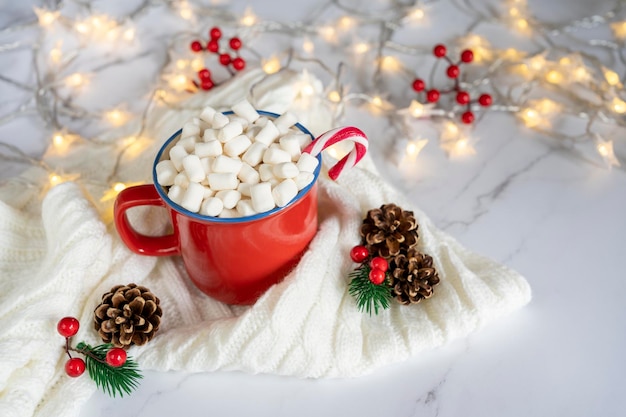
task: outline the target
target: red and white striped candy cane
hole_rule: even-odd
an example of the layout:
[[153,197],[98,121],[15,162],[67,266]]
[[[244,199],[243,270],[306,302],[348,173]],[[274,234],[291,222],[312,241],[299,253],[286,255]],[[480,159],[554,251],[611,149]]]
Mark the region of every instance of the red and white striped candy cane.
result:
[[359,129],[355,127],[341,127],[329,131],[321,135],[308,145],[303,151],[312,155],[316,156],[323,150],[340,141],[347,140],[354,142],[354,148],[336,164],[328,170],[328,174],[331,179],[336,180],[346,165],[348,165],[348,168],[355,166],[363,157],[366,154],[368,146],[368,140],[365,134]]

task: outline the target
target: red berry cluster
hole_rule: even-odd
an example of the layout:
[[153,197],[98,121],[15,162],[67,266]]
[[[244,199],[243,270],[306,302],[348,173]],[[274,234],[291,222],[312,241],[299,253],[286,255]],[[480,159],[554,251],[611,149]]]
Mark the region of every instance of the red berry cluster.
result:
[[[388,263],[383,257],[373,257],[369,263],[370,271],[368,277],[371,282],[376,285],[381,285],[385,280],[388,267]],[[350,256],[353,261],[357,263],[363,263],[369,256],[369,250],[364,246],[359,245],[352,248],[350,252]]]
[[[446,70],[447,77],[454,80],[454,86],[450,89],[445,91],[441,91],[437,89],[430,89],[426,91],[426,101],[432,103],[438,102],[442,94],[456,93],[456,100],[458,104],[466,106],[466,111],[461,114],[461,121],[466,124],[471,124],[475,118],[474,113],[470,110],[472,102],[476,102],[485,107],[492,105],[492,97],[488,94],[481,94],[477,100],[472,101],[469,93],[465,91],[461,90],[459,80],[461,64],[468,64],[472,62],[474,58],[473,50],[467,49],[462,51],[458,62],[453,62],[447,55],[447,49],[445,45],[439,44],[433,48],[433,53],[436,58],[445,59],[449,65]],[[416,78],[413,82],[412,86],[415,91],[419,93],[426,90],[426,84],[422,79]]]
[[[68,376],[73,377],[77,377],[83,374],[86,368],[85,361],[81,358],[71,356],[70,351],[73,351],[89,355],[90,353],[86,351],[81,351],[71,347],[69,343],[71,338],[78,332],[80,324],[76,318],[72,317],[64,317],[57,323],[57,330],[60,335],[66,338],[65,350],[69,358],[65,365],[65,370]],[[111,348],[106,355],[106,362],[109,366],[116,367],[122,366],[126,361],[127,355],[125,350],[120,348]]]
[[[222,38],[222,30],[218,27],[212,27],[209,32],[210,39],[207,43],[205,48],[200,40],[194,40],[190,45],[191,50],[196,53],[200,53],[205,49],[211,53],[218,55],[219,63],[225,67],[232,73],[230,67],[236,71],[240,71],[244,69],[246,65],[245,60],[239,56],[239,51],[242,46],[242,41],[237,37],[230,38],[228,45],[233,52],[233,56],[224,49],[221,49],[219,43]],[[210,72],[206,67],[197,72],[200,82],[195,84],[203,90],[211,90],[215,85]]]

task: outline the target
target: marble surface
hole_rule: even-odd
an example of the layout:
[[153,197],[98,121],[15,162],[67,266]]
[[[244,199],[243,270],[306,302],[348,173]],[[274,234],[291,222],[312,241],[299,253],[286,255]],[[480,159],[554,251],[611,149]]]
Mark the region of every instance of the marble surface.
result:
[[[533,289],[533,300],[527,307],[463,340],[357,379],[311,380],[227,372],[189,374],[146,372],[141,386],[131,397],[113,400],[98,391],[82,410],[81,416],[198,416],[203,415],[310,416],[318,415],[401,416],[621,416],[626,408],[626,360],[626,308],[622,297],[626,290],[622,261],[626,255],[626,176],[622,170],[611,171],[582,162],[546,144],[533,134],[518,127],[509,116],[493,114],[483,120],[472,135],[481,139],[475,144],[477,155],[451,162],[434,143],[426,147],[415,163],[397,164],[385,155],[383,142],[373,143],[372,153],[382,175],[410,197],[441,228],[452,234],[470,249],[490,257],[524,274]],[[128,74],[145,73],[164,58],[157,45],[172,31],[181,29],[157,11],[145,19],[164,23],[158,36],[154,36],[144,58],[123,63]],[[0,127],[3,141],[9,140],[35,155],[45,148],[44,128],[21,121]],[[275,0],[258,14],[271,19],[299,19],[306,15],[306,7],[283,7],[290,2]],[[611,2],[568,2],[564,0],[543,6],[546,14],[555,17],[567,3],[569,13],[589,14]],[[350,111],[347,120],[365,129],[372,138],[385,136],[385,124],[362,111]],[[13,60],[14,54],[0,54],[0,62],[9,74],[29,64]],[[2,5],[19,18],[25,14],[23,7]],[[6,91],[3,112],[11,107],[11,91]],[[235,1],[229,7],[241,11],[246,3]],[[21,132],[27,132],[22,142],[12,139]],[[446,33],[446,27],[436,27],[441,36]]]

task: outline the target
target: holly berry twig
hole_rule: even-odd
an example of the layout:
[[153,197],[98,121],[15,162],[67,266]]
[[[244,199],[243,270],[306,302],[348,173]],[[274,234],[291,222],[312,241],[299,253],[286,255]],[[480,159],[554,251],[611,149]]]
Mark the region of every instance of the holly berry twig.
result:
[[391,293],[388,285],[387,278],[388,263],[383,257],[374,257],[368,263],[369,251],[363,246],[355,246],[350,253],[351,259],[357,263],[362,264],[349,274],[351,281],[349,285],[349,294],[355,298],[358,307],[360,311],[364,311],[371,315],[373,309],[374,314],[378,314],[379,309],[383,310],[389,308],[391,298]]
[[430,103],[437,103],[442,95],[456,93],[455,99],[458,104],[465,107],[465,111],[461,115],[461,121],[466,124],[471,124],[475,120],[475,116],[471,109],[471,104],[476,103],[483,107],[489,107],[493,101],[491,95],[487,94],[481,94],[478,99],[472,101],[469,93],[461,89],[459,78],[461,73],[460,64],[470,64],[474,59],[474,55],[472,50],[466,49],[462,51],[458,62],[454,62],[447,54],[447,49],[445,45],[439,44],[433,48],[433,54],[436,58],[445,60],[449,65],[446,70],[446,76],[454,81],[454,85],[450,88],[446,90],[432,89],[426,90],[426,83],[421,78],[417,78],[413,81],[412,86],[413,90],[419,94],[425,90],[425,100]]
[[[138,380],[142,378],[137,363],[128,357],[124,349],[115,347],[111,344],[103,344],[93,347],[83,342],[79,342],[75,348],[70,346],[70,340],[78,331],[80,325],[78,320],[73,317],[64,317],[57,323],[57,330],[60,335],[66,338],[64,349],[69,358],[65,365],[65,371],[69,377],[79,377],[87,370],[91,379],[106,393],[114,397],[119,393],[122,398],[124,393],[129,394],[138,386]],[[85,360],[78,357],[72,357],[70,352],[76,352],[85,356]]]

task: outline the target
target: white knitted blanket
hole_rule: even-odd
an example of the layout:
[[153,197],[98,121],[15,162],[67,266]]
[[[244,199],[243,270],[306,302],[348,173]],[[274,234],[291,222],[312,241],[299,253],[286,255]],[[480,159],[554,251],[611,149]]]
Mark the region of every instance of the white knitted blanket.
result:
[[[110,202],[98,201],[104,187],[98,186],[112,170],[111,147],[86,143],[60,160],[50,156],[49,162],[81,173],[81,186],[69,181],[54,188],[40,202],[39,190],[9,185],[0,188],[0,416],[75,416],[96,388],[87,375],[73,380],[64,374],[63,340],[56,332],[56,321],[66,315],[78,316],[82,326],[75,340],[99,343],[91,325],[93,310],[103,293],[116,284],[138,283],[149,287],[161,300],[164,313],[162,327],[150,344],[130,351],[143,369],[201,371],[230,370],[307,377],[350,377],[364,374],[386,364],[401,361],[471,332],[529,302],[531,289],[520,275],[466,249],[449,236],[436,228],[421,211],[407,202],[377,175],[368,159],[361,169],[345,170],[337,183],[320,177],[320,230],[297,268],[283,282],[271,288],[253,307],[231,307],[210,299],[192,287],[178,258],[154,258],[132,254],[122,243],[110,223]],[[412,307],[393,304],[390,309],[372,317],[359,312],[347,291],[348,275],[353,266],[347,253],[359,240],[358,229],[366,210],[391,202],[414,211],[418,220],[421,249],[433,256],[442,281],[431,299]],[[278,112],[291,108],[315,134],[330,128],[327,113],[319,103],[305,103],[297,92],[299,83],[308,75],[284,72],[256,86],[252,100],[257,108]],[[154,140],[147,150],[131,160],[122,159],[120,175],[124,181],[150,181],[151,162],[160,144],[197,110],[179,111],[153,110],[145,136]],[[244,96],[261,75],[253,70],[208,96],[196,95],[186,104],[228,106]],[[162,224],[161,213],[147,218],[145,227],[154,231]],[[23,175],[36,177],[34,170]]]

